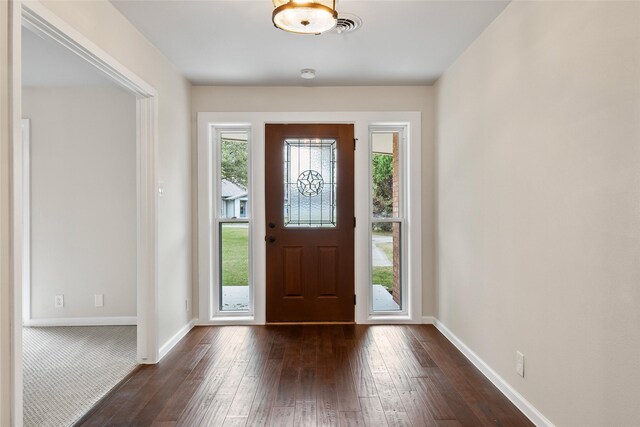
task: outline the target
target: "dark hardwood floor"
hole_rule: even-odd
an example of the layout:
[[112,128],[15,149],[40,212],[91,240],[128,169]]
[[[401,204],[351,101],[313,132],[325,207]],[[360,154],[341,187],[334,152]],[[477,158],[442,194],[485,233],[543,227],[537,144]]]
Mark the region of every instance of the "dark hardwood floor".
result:
[[442,335],[431,325],[366,326],[362,325],[294,325],[290,326],[235,326],[194,328],[158,365],[143,366],[108,396],[81,422],[82,426],[347,426],[529,426],[534,425],[512,404]]

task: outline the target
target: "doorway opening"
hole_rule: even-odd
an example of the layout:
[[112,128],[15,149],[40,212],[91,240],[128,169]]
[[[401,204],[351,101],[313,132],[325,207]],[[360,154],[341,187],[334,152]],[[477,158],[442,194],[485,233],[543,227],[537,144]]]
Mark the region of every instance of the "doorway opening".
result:
[[137,282],[136,235],[136,98],[91,65],[53,40],[41,37],[27,27],[22,27],[22,139],[23,237],[23,402],[25,426],[66,426],[74,423],[136,367]]
[[[12,108],[19,113],[14,116],[12,146],[12,201],[13,237],[11,251],[14,261],[12,287],[15,299],[12,327],[12,417],[19,425],[70,425],[139,363],[156,363],[159,357],[156,333],[156,239],[157,231],[156,122],[157,92],[40,3],[18,3],[11,20],[12,32]],[[46,374],[67,369],[66,380],[79,374],[80,359],[92,366],[75,385],[63,387],[76,392],[75,396],[63,396],[67,403],[82,403],[58,419],[45,409],[48,421],[43,424],[25,403],[34,402],[28,394],[40,380],[38,371],[44,362]],[[87,130],[93,117],[116,128],[118,113],[111,110],[117,98],[124,103],[119,105],[127,115],[127,142],[113,136],[106,145],[104,136],[114,129],[99,127]],[[91,286],[121,281],[130,287],[126,290],[99,290]],[[114,253],[126,246],[127,260],[113,261]],[[100,382],[100,396],[86,394],[88,387]],[[128,235],[104,236],[104,231],[123,228]],[[81,104],[92,108],[93,116],[83,121]],[[58,397],[56,389],[39,388],[47,398]],[[70,357],[52,357],[62,350],[78,350]],[[101,102],[96,95],[84,96],[92,90],[105,92]],[[23,110],[33,117],[20,123],[20,114]],[[118,159],[130,163],[125,166],[105,163]],[[61,327],[79,334],[58,333],[53,329]],[[85,190],[76,200],[68,193]],[[47,47],[38,51],[34,43],[45,43]],[[84,135],[84,144],[76,144],[80,134]],[[108,361],[101,373],[99,360]],[[112,279],[119,274],[127,275],[127,279]],[[55,62],[64,56],[71,63]],[[66,101],[68,106],[53,105]],[[55,84],[45,79],[59,79]],[[123,223],[110,228],[117,220]],[[36,55],[29,53],[35,47]]]

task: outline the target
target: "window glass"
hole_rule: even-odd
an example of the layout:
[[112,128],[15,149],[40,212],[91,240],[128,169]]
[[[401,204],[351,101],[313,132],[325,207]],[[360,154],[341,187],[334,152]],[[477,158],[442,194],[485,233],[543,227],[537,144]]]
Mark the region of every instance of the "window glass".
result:
[[248,197],[248,134],[245,132],[241,133],[221,133],[220,138],[220,161],[221,181],[220,190],[221,194],[220,207],[220,218],[246,218],[247,207],[249,202]]
[[248,311],[250,302],[249,264],[249,224],[248,220],[250,203],[248,190],[249,178],[249,166],[248,161],[249,149],[248,140],[250,134],[246,131],[232,131],[219,133],[219,147],[220,195],[218,200],[219,206],[219,297],[216,303],[221,311]]
[[372,133],[371,177],[372,193],[372,213],[374,218],[391,218],[399,216],[399,201],[400,193],[398,141],[399,134],[396,131],[387,133]]

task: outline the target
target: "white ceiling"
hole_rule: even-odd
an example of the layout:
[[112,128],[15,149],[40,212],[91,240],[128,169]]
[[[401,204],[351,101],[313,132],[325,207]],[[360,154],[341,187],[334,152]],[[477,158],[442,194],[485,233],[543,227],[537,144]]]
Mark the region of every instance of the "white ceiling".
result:
[[100,71],[90,64],[63,46],[49,38],[43,38],[23,26],[22,31],[22,85],[26,87],[69,87],[73,86],[92,87],[120,87]]
[[[444,72],[506,6],[509,1],[459,0],[434,1],[430,0],[401,1],[397,0],[343,0],[338,3],[337,12],[355,14],[363,20],[363,26],[353,33],[312,36],[290,34],[274,28],[271,22],[272,4],[271,0],[211,0],[207,1],[171,0],[111,0],[114,5],[196,85],[396,85],[431,84]],[[317,69],[317,78],[311,82],[300,79],[300,71],[303,67]]]

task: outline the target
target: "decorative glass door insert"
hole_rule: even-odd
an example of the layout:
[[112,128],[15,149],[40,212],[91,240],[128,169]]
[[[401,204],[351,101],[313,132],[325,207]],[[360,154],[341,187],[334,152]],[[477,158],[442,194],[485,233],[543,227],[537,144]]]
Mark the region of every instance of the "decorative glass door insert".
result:
[[284,139],[284,227],[336,227],[336,196],[337,176],[336,172],[337,152],[335,139]]

